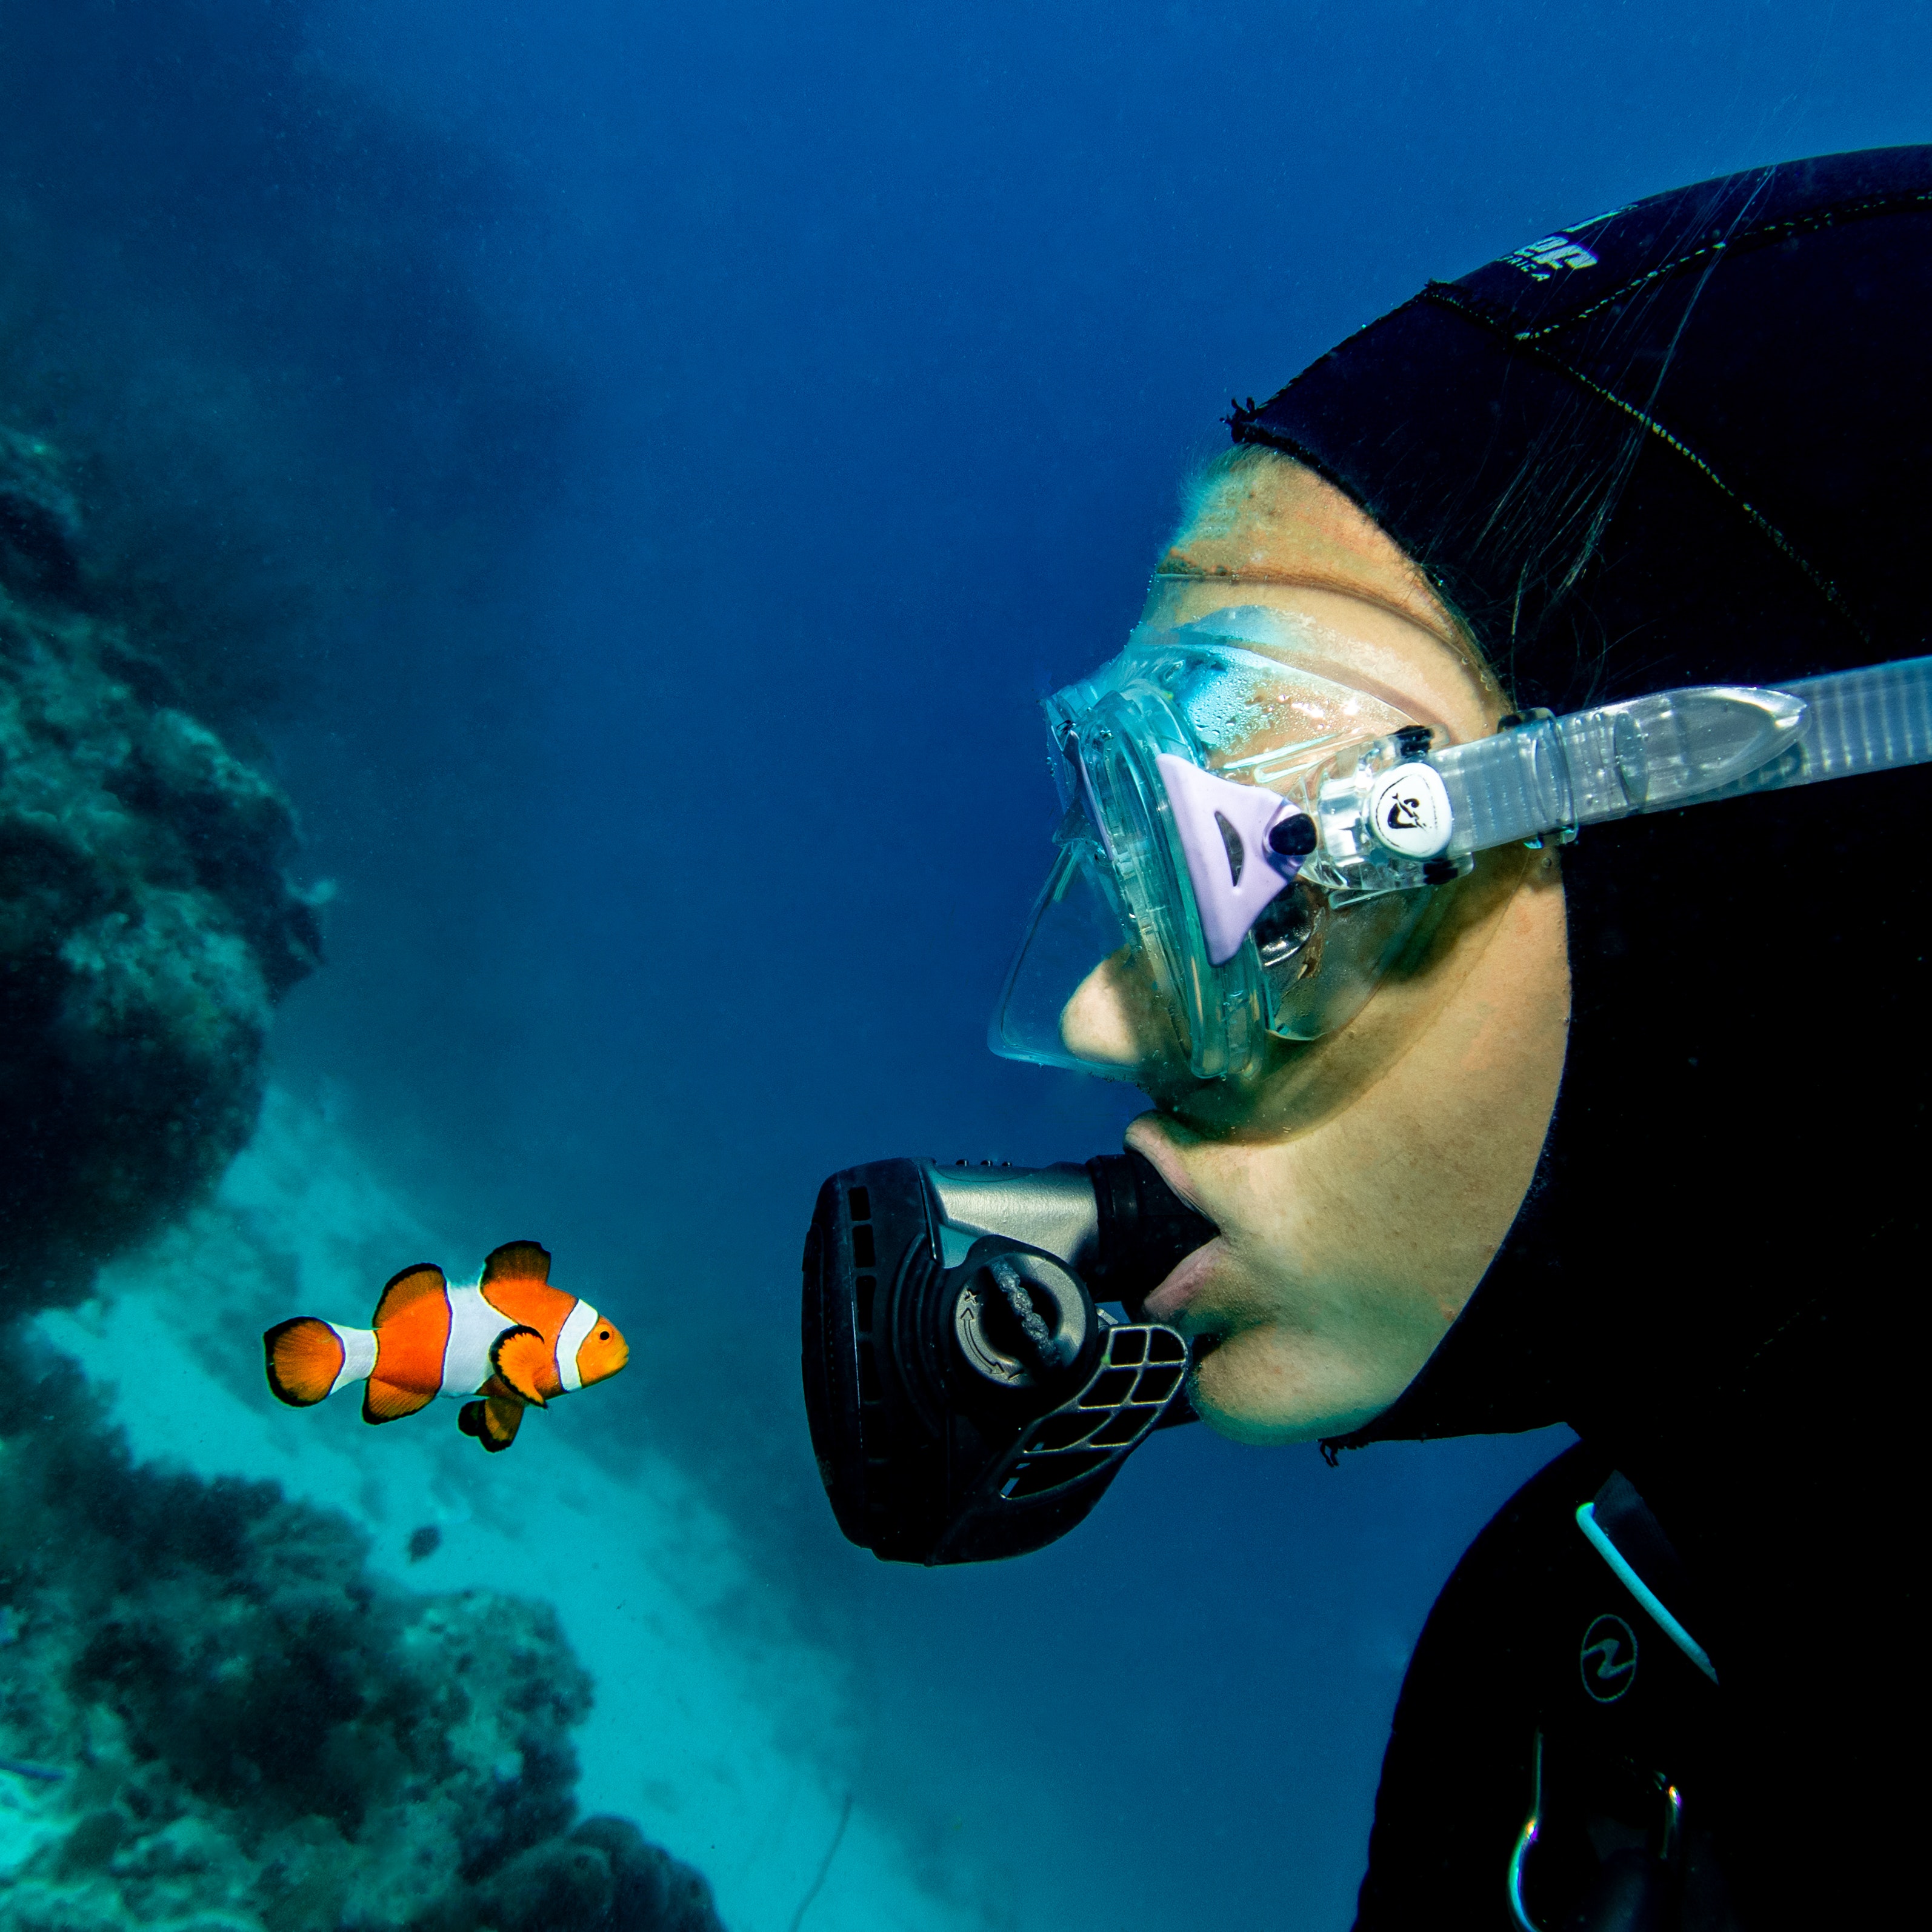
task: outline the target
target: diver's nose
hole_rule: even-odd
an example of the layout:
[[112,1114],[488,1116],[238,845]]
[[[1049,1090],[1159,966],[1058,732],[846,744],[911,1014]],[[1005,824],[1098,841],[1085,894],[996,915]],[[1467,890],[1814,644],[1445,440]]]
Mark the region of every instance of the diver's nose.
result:
[[1122,948],[1103,960],[1080,982],[1061,1012],[1060,1024],[1063,1043],[1071,1054],[1089,1064],[1118,1068],[1136,1076],[1156,1073],[1172,1064],[1180,1048],[1173,1028],[1155,992],[1143,954],[1136,949]]

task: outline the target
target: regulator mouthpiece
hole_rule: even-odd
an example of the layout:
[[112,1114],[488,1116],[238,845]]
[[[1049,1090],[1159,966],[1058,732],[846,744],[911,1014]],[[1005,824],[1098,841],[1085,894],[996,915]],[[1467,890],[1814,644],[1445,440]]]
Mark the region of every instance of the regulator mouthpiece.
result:
[[[884,1559],[937,1565],[1021,1555],[1055,1540],[1085,1518],[1130,1454],[1154,1429],[1195,1419],[1184,1391],[1189,1344],[1175,1329],[1136,1318],[1145,1298],[1183,1257],[1215,1235],[1214,1226],[1180,1202],[1144,1157],[1132,1154],[1042,1169],[954,1166],[905,1158],[875,1162],[836,1174],[821,1188],[805,1250],[802,1369],[814,1449],[835,1516],[847,1538]],[[1099,1304],[1119,1303],[1124,1320]]]

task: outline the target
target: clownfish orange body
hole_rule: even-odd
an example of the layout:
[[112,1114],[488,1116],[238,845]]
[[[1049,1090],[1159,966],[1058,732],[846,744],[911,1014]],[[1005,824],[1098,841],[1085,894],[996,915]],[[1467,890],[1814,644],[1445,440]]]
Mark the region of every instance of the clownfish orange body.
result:
[[464,1401],[458,1426],[494,1454],[514,1441],[525,1409],[608,1378],[626,1366],[629,1350],[620,1332],[590,1304],[549,1284],[550,1255],[538,1244],[510,1242],[492,1252],[476,1286],[452,1286],[435,1264],[418,1264],[400,1271],[385,1286],[368,1330],[303,1316],[278,1324],[264,1334],[267,1376],[272,1393],[290,1406],[308,1406],[352,1383],[364,1383],[364,1420],[376,1424],[416,1412],[439,1394]]

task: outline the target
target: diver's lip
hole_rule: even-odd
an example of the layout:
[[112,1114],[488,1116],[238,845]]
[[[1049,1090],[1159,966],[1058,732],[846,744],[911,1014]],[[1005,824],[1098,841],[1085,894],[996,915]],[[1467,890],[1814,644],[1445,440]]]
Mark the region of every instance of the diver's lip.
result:
[[1148,1114],[1130,1123],[1125,1137],[1125,1144],[1148,1160],[1172,1192],[1187,1206],[1219,1227],[1219,1222],[1201,1202],[1181,1164],[1177,1151],[1166,1137],[1162,1116]]
[[[1162,1322],[1178,1318],[1207,1282],[1216,1263],[1228,1252],[1218,1231],[1214,1237],[1183,1258],[1142,1304],[1144,1316]],[[1147,1159],[1175,1196],[1219,1229],[1220,1221],[1203,1204],[1185,1171],[1179,1151],[1168,1138],[1162,1116],[1144,1115],[1129,1125],[1125,1143]]]
[[1144,1316],[1159,1322],[1169,1322],[1184,1316],[1198,1292],[1206,1285],[1216,1264],[1227,1252],[1225,1243],[1218,1235],[1184,1257],[1146,1298],[1142,1306]]

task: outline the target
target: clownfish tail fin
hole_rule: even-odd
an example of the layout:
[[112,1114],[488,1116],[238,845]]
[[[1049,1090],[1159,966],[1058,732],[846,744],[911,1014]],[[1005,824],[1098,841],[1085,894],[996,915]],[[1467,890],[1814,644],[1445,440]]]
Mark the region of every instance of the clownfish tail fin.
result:
[[[272,1391],[278,1400],[292,1406],[306,1406],[318,1403],[345,1382],[364,1379],[374,1363],[374,1336],[364,1330],[341,1330],[315,1317],[300,1317],[283,1322],[266,1330],[263,1337],[266,1377]],[[367,1348],[356,1346],[367,1338]]]

